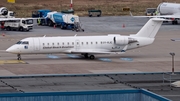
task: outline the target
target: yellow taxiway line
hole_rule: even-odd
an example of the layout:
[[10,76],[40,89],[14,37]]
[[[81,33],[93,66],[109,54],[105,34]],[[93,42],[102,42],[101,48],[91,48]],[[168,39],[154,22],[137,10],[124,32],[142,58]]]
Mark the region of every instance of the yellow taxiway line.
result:
[[21,60],[0,60],[0,64],[24,64],[27,63]]

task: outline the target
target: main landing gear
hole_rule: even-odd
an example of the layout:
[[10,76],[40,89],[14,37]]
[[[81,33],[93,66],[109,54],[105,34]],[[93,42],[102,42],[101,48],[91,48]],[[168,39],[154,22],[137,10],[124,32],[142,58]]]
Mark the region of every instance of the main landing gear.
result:
[[94,60],[95,58],[95,56],[94,55],[90,55],[87,53],[81,55],[84,55],[85,58],[90,58],[88,59]]
[[177,22],[179,21],[176,20],[172,21],[173,26],[174,25],[177,25],[179,23]]
[[17,58],[18,56],[17,60],[21,60],[21,55],[19,54],[17,54]]

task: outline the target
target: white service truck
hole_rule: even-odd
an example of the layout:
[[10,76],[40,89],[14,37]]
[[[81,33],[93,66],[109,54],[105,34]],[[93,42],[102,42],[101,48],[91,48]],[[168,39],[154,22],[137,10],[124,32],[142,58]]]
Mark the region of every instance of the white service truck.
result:
[[16,19],[12,20],[5,21],[4,28],[4,29],[8,31],[12,30],[21,31],[28,31],[33,29],[33,19],[25,18],[14,18]]
[[[178,20],[180,20],[180,16],[179,18],[180,12],[180,3],[174,3],[162,2],[164,3],[160,3],[157,8],[158,15],[170,15],[171,17],[171,15],[175,17],[169,18],[172,20],[172,24],[178,24]],[[165,16],[164,18],[166,18]]]
[[48,26],[52,26],[55,25],[60,26],[61,29],[68,29],[68,27],[73,28],[74,28],[74,22],[79,22],[79,16],[71,14],[67,14],[55,11],[47,13],[46,19]]

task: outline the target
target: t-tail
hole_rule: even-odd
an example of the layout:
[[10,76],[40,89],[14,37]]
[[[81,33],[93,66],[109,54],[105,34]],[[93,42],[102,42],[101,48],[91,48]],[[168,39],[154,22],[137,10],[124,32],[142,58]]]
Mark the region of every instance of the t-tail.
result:
[[154,38],[159,30],[163,22],[164,21],[167,19],[157,18],[151,18],[140,30],[135,36],[140,37]]

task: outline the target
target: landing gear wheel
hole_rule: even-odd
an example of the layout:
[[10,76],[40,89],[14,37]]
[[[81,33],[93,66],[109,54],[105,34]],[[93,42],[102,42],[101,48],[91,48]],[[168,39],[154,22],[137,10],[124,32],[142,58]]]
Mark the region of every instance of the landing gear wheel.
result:
[[88,54],[87,53],[83,55],[85,56],[83,57],[88,58]]
[[19,54],[17,54],[17,58],[18,56],[17,60],[21,60],[21,55]]
[[94,61],[95,57],[94,55],[90,55],[89,57],[92,61],[93,59]]

